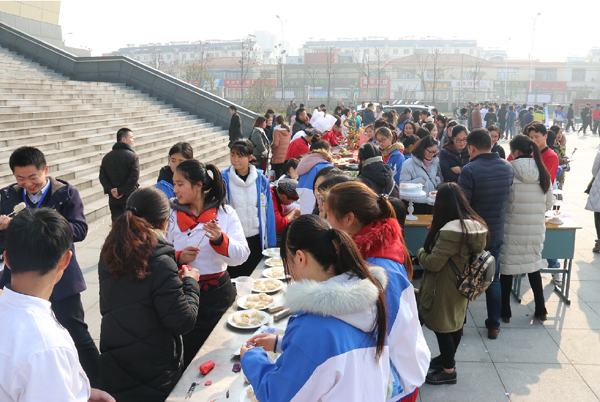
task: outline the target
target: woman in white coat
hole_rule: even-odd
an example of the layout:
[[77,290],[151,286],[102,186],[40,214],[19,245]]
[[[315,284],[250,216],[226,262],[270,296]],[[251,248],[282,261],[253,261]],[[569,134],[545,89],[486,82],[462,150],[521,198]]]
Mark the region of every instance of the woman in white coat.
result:
[[402,183],[408,183],[423,184],[423,190],[427,194],[420,198],[414,200],[415,214],[432,214],[433,207],[427,204],[427,199],[430,192],[436,190],[443,182],[439,161],[438,152],[438,142],[436,138],[428,135],[416,143],[412,153],[413,157],[407,160],[403,163],[400,177],[400,190],[402,193]]
[[594,216],[595,226],[597,234],[597,238],[593,252],[600,253],[600,152],[596,154],[592,169],[592,173],[594,180],[590,190],[588,200],[585,208],[589,210],[594,212]]
[[524,135],[518,135],[510,141],[510,150],[514,160],[510,162],[514,170],[514,180],[510,192],[506,210],[504,237],[504,243],[500,258],[500,262],[502,301],[502,309],[501,316],[504,322],[509,322],[511,317],[510,298],[513,276],[527,273],[534,296],[535,304],[535,316],[541,321],[545,321],[547,317],[540,270],[542,266],[542,251],[545,238],[545,212],[551,209],[553,204],[553,197],[549,174],[541,158],[540,151],[536,144]]

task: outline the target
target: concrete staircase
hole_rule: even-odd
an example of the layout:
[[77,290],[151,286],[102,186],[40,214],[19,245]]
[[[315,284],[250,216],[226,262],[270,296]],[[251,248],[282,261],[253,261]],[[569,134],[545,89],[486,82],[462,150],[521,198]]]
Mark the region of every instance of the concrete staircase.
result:
[[52,176],[68,181],[78,189],[83,200],[87,221],[91,222],[109,214],[107,198],[98,180],[99,166],[104,155],[112,149],[118,128],[129,127],[135,134],[135,150],[140,159],[140,185],[145,186],[155,184],[159,169],[167,163],[168,150],[175,142],[186,141],[193,145],[195,158],[205,163],[214,163],[222,167],[228,164],[227,132],[197,117],[124,85],[96,82],[71,81],[67,78],[5,49],[0,47],[0,188],[16,182],[8,164],[9,155],[17,148],[24,145],[35,146],[42,150],[45,154]]

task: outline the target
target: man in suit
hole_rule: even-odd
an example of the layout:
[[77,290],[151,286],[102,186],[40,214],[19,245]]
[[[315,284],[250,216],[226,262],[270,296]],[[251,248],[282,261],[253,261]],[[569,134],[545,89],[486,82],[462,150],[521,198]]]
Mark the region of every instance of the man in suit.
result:
[[230,113],[232,117],[229,129],[229,145],[228,143],[229,149],[234,142],[243,138],[242,125],[240,116],[237,113],[237,108],[233,104],[229,106]]

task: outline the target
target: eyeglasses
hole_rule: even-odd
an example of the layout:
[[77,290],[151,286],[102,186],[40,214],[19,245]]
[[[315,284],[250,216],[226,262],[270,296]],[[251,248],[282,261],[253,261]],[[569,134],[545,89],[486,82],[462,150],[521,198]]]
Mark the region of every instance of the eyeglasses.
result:
[[425,150],[431,155],[434,156],[438,153],[437,149],[436,151],[431,151],[428,149]]
[[459,143],[464,143],[468,141],[466,139],[458,140],[460,139],[455,139],[454,142]]

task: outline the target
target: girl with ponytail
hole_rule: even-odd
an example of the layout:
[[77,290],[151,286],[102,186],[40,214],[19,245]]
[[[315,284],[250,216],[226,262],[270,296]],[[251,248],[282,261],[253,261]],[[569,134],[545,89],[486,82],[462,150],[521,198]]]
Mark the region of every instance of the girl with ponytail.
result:
[[173,179],[175,196],[170,203],[171,210],[166,239],[173,244],[176,251],[176,258],[179,265],[188,265],[199,270],[200,302],[196,323],[193,330],[183,337],[185,366],[190,363],[223,314],[231,305],[235,299],[236,293],[226,269],[228,265],[236,266],[246,261],[250,253],[239,218],[234,209],[227,204],[224,182],[217,167],[211,164],[207,165],[193,159],[180,163],[176,168]]
[[192,330],[196,321],[199,300],[198,271],[194,268],[182,270],[179,277],[173,246],[164,237],[169,218],[169,203],[164,193],[155,188],[142,188],[131,194],[127,201],[127,210],[115,221],[102,249],[98,270],[100,282],[100,308],[102,316],[100,343],[100,378],[103,388],[120,401],[164,401],[183,373],[182,335]]
[[544,322],[547,317],[540,270],[542,266],[541,256],[546,231],[545,211],[552,209],[553,199],[550,176],[542,160],[539,149],[535,142],[524,135],[517,135],[510,142],[511,157],[514,159],[510,162],[514,171],[514,179],[510,192],[506,209],[504,243],[500,257],[500,279],[502,298],[502,306],[501,317],[504,322],[509,322],[511,315],[510,298],[513,276],[527,273],[534,294],[535,308],[534,316]]
[[267,248],[276,246],[277,242],[275,219],[272,196],[268,179],[264,175],[262,170],[257,168],[252,164],[253,156],[253,144],[248,140],[237,140],[230,148],[230,156],[231,166],[223,171],[222,175],[226,190],[227,201],[236,211],[240,219],[245,237],[250,250],[250,255],[243,264],[230,264],[228,271],[232,278],[251,275],[263,257],[262,251]]
[[[384,269],[366,264],[349,234],[330,227],[325,220],[311,213],[293,220],[283,232],[281,250],[285,270],[294,280],[285,293],[285,305],[296,313],[289,321],[284,337],[268,334],[255,335],[250,341],[264,348],[242,346],[241,363],[258,399],[263,402],[296,400],[309,401],[355,402],[368,400],[385,401],[390,371],[387,329],[389,324],[385,293],[388,280]],[[276,351],[282,354],[276,363],[270,363],[266,351]],[[335,376],[326,374],[336,372]]]
[[410,281],[413,273],[412,264],[393,207],[385,196],[378,195],[361,182],[348,182],[335,185],[322,195],[325,213],[331,226],[345,232],[352,237],[364,259],[370,264],[382,267],[387,271],[388,285],[386,292],[386,301],[388,308],[388,325],[387,329],[389,338],[391,366],[396,373],[399,380],[389,387],[394,390],[388,397],[394,397],[393,401],[411,401],[416,399],[419,387],[423,384],[429,365],[430,353],[423,335],[419,321],[414,289]]

